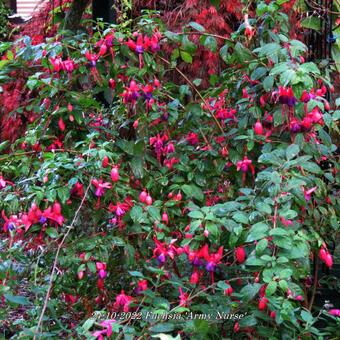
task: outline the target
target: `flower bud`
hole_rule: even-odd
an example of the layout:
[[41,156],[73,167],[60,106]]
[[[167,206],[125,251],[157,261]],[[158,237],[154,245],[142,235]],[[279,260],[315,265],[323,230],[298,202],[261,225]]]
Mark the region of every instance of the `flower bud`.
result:
[[243,246],[241,246],[237,248],[236,252],[236,256],[237,260],[239,263],[243,263],[245,260],[245,254]]
[[83,278],[84,274],[83,270],[82,272],[81,270],[78,274],[79,281],[80,280]]
[[117,167],[113,167],[111,171],[111,178],[113,182],[117,182],[119,178],[119,172]]
[[147,205],[152,205],[153,202],[151,196],[148,194],[145,201]]
[[105,168],[107,167],[109,159],[108,160],[108,156],[105,156],[102,162],[102,167]]
[[256,135],[262,135],[263,133],[263,127],[261,122],[259,121],[261,120],[257,120],[256,124],[255,125],[254,130]]
[[141,192],[139,196],[139,198],[140,202],[144,203],[146,201],[147,193],[145,190]]

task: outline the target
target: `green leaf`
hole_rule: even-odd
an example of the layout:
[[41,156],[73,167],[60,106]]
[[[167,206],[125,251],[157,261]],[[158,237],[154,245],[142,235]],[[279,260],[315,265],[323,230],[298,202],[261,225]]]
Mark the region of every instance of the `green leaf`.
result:
[[186,195],[190,198],[192,198],[196,199],[200,201],[203,201],[204,197],[203,191],[197,186],[193,184],[188,185],[186,184],[182,186],[182,189]]
[[188,215],[189,217],[194,218],[203,219],[204,217],[204,216],[201,211],[197,210],[195,210],[191,211]]
[[4,294],[5,299],[6,299],[11,302],[16,304],[25,305],[29,305],[31,304],[27,297],[23,296],[18,296],[20,295],[15,296],[7,294]]
[[247,242],[251,242],[262,238],[266,236],[266,232],[269,228],[269,227],[266,223],[260,222],[253,225],[247,238]]
[[91,273],[96,273],[96,266],[94,262],[93,261],[89,261],[87,264],[88,267]]
[[58,234],[55,228],[51,227],[50,227],[46,229],[46,234],[52,238],[57,238],[58,236]]
[[233,214],[232,218],[236,221],[243,224],[248,224],[248,217],[246,213],[242,212],[237,212]]
[[288,289],[288,284],[286,280],[280,280],[279,283],[279,285],[283,292],[286,293]]
[[271,206],[269,204],[262,202],[260,202],[255,204],[257,210],[266,214],[271,214]]
[[159,221],[161,220],[160,208],[159,207],[151,206],[147,206],[146,209],[150,215],[154,220]]
[[203,26],[196,22],[190,22],[188,25],[200,32],[204,32],[205,30],[205,28]]
[[192,58],[190,54],[184,51],[180,51],[180,53],[181,57],[184,62],[189,63],[191,64],[192,62]]
[[267,248],[268,244],[268,240],[264,238],[264,239],[261,240],[257,243],[256,248],[256,255],[259,255]]
[[262,285],[258,283],[253,283],[255,284],[249,284],[245,286],[241,289],[240,293],[243,299],[247,300],[245,301],[252,299],[259,291],[262,286]]
[[264,80],[262,84],[263,84],[263,87],[266,92],[270,92],[273,88],[274,82],[274,77],[272,75],[268,75],[270,76],[267,76]]
[[230,55],[229,51],[228,53],[229,46],[230,48],[229,44],[225,44],[224,46],[219,49],[219,52],[221,57],[226,64],[228,64],[231,56]]
[[295,144],[292,144],[288,146],[286,150],[286,158],[288,161],[292,159],[296,156],[297,156],[300,150],[299,146]]
[[309,162],[302,162],[299,164],[303,169],[316,174],[322,174],[323,172],[319,166],[315,163]]
[[195,55],[195,54],[197,50],[197,45],[191,41],[190,41],[188,36],[186,35],[184,35],[182,41],[182,46],[183,48],[190,56]]
[[270,296],[274,294],[277,288],[277,282],[275,281],[271,281],[266,288],[265,293],[266,296]]
[[215,223],[208,221],[206,224],[206,228],[209,232],[209,233],[215,237],[219,236],[218,235],[218,229]]
[[141,218],[143,213],[143,209],[139,206],[137,206],[135,205],[130,211],[130,215],[131,219],[135,222],[138,222]]
[[264,76],[267,72],[267,69],[263,67],[260,67],[256,69],[252,72],[251,76],[251,80],[257,80]]
[[204,46],[208,49],[213,53],[216,53],[217,51],[217,42],[215,38],[211,36],[209,36],[205,39]]
[[151,327],[150,331],[153,332],[170,332],[174,330],[174,325],[175,324],[167,322],[169,323],[160,323],[152,327]]
[[320,29],[320,19],[314,16],[309,16],[303,20],[302,21],[300,24],[301,27],[309,28],[315,30],[319,31]]
[[332,142],[331,138],[328,134],[324,129],[320,129],[319,131],[319,135],[325,146],[330,147],[332,146]]
[[134,156],[130,162],[130,166],[134,175],[136,179],[141,179],[144,177],[143,158],[139,156]]

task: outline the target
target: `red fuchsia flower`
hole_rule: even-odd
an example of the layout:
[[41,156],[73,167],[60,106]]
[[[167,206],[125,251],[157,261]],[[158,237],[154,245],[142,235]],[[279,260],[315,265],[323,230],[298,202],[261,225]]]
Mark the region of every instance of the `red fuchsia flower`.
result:
[[301,125],[300,127],[298,119],[294,117],[294,118],[291,119],[289,124],[289,128],[291,133],[296,133],[301,131]]
[[285,104],[289,106],[289,107],[293,107],[298,100],[296,99],[294,95],[291,87],[287,89],[280,86],[278,91],[273,92],[272,95],[277,94],[279,94],[278,98],[281,104]]
[[71,190],[70,188],[70,195],[78,196],[82,196],[84,195],[83,184],[82,184],[79,182],[77,182]]
[[206,270],[210,272],[214,272],[218,263],[220,263],[220,259],[222,258],[223,252],[223,246],[220,247],[217,253],[211,253],[209,256],[209,249],[208,244],[205,244],[201,251],[201,254],[207,262],[206,265]]
[[57,202],[55,202],[53,206],[53,208],[49,207],[45,210],[44,211],[42,215],[43,217],[51,219],[53,221],[54,221],[60,225],[62,225],[63,222],[65,222],[65,220],[61,213],[61,207],[59,203]]
[[162,243],[160,242],[155,238],[154,237],[155,247],[153,251],[154,255],[152,258],[158,257],[157,258],[159,264],[164,264],[166,261],[166,256],[169,256],[173,261],[176,252],[176,248],[173,244],[178,240],[173,238],[170,242],[170,246],[169,244],[168,246],[166,242]]
[[263,297],[260,299],[259,306],[259,310],[263,311],[263,310],[267,309],[267,307],[268,299],[267,299]]
[[106,327],[107,327],[106,329],[99,331],[92,332],[91,335],[95,337],[95,338],[99,340],[103,340],[104,339],[103,335],[106,335],[107,339],[108,337],[109,339],[112,334],[112,327],[111,323],[116,322],[118,322],[117,321],[113,319],[111,320],[106,320],[100,323],[101,326]]
[[250,41],[255,34],[255,28],[251,26],[250,27],[248,14],[245,14],[244,17],[245,27],[246,27],[245,31],[245,35]]
[[129,198],[127,198],[124,203],[120,203],[118,200],[116,205],[113,205],[111,202],[109,206],[109,211],[114,213],[119,217],[123,215],[128,212],[133,205],[133,204]]
[[239,263],[243,263],[245,260],[245,254],[243,246],[241,246],[236,249],[236,256],[237,260]]
[[98,274],[101,279],[103,279],[107,276],[107,272],[105,271],[106,267],[107,267],[105,262],[96,262],[96,268],[98,272],[99,270],[99,273]]
[[271,319],[275,319],[276,315],[276,314],[273,310],[270,314]]
[[333,309],[329,310],[329,313],[334,316],[340,317],[340,309]]
[[316,186],[306,191],[304,188],[305,187],[301,185],[301,189],[303,190],[305,197],[306,201],[310,200],[310,196],[309,195],[315,191],[318,187]]
[[13,183],[9,181],[5,181],[3,177],[4,176],[0,176],[0,189],[2,189],[6,187],[6,184],[10,184],[13,188],[15,188]]
[[136,289],[135,288],[135,292],[137,295],[142,291],[148,290],[147,289],[147,280],[145,279],[143,280],[138,280],[138,285]]
[[74,61],[69,58],[68,59],[62,62],[62,66],[63,70],[69,73],[70,74],[72,73],[75,67]]
[[179,162],[179,161],[178,157],[173,157],[175,158],[172,158],[164,160],[164,166],[169,167],[167,168],[171,169],[173,165]]
[[155,151],[160,165],[161,163],[161,154],[164,152],[163,147],[163,143],[169,139],[165,133],[161,138],[159,134],[157,134],[157,137],[151,137],[149,140],[150,146],[154,145]]
[[227,296],[231,296],[233,293],[233,289],[230,284],[228,280],[226,283],[228,283],[226,284],[230,286],[225,290],[225,293]]
[[311,100],[309,99],[315,98],[315,95],[311,93],[307,93],[306,90],[304,90],[302,95],[301,96],[300,101],[305,102],[303,103],[307,103]]
[[114,305],[114,306],[117,310],[119,307],[123,307],[123,311],[126,312],[128,312],[130,303],[133,301],[133,297],[131,296],[126,295],[122,289],[121,294],[117,295],[115,304]]
[[317,106],[309,113],[308,113],[307,117],[310,118],[313,124],[317,124],[324,125],[323,119],[323,115],[320,111],[320,110]]
[[255,169],[253,165],[251,165],[252,161],[247,158],[245,155],[243,161],[241,161],[237,162],[237,171],[241,170],[243,172],[242,187],[244,184],[245,180],[245,176],[248,169],[248,167],[250,167],[252,172],[253,176],[255,175]]
[[183,293],[182,289],[183,288],[179,287],[179,293],[180,291],[179,299],[180,297],[180,302],[179,306],[183,307],[187,307],[189,302],[188,299],[188,293]]
[[149,84],[145,86],[141,85],[141,89],[143,93],[143,95],[145,99],[150,100],[152,97],[152,92],[155,90],[152,85]]
[[237,332],[240,330],[239,323],[240,322],[236,322],[234,326],[234,330]]
[[189,132],[187,137],[183,140],[183,142],[187,141],[190,143],[188,144],[195,145],[199,143],[199,142],[197,134],[193,132]]
[[294,225],[292,221],[288,219],[287,221],[284,217],[280,217],[281,223],[285,225],[287,227],[290,225]]
[[112,183],[108,182],[103,183],[103,180],[97,181],[99,180],[95,179],[90,182],[98,189],[96,189],[95,194],[97,197],[101,197],[105,192],[104,188],[105,189],[110,189],[112,187]]
[[169,219],[167,214],[165,211],[162,215],[162,221],[167,225],[169,223]]
[[312,124],[312,120],[311,118],[307,116],[306,118],[305,116],[299,124],[301,128],[302,132],[306,132],[310,131]]
[[62,60],[60,56],[58,56],[58,57],[54,59],[55,58],[50,57],[50,61],[53,67],[55,72],[60,72],[63,66],[63,64]]
[[84,275],[84,271],[80,271],[78,274],[79,281],[80,280],[82,279]]
[[85,54],[86,59],[90,61],[90,65],[93,67],[97,66],[96,65],[96,60],[99,58],[95,55],[97,54],[92,54],[87,50]]

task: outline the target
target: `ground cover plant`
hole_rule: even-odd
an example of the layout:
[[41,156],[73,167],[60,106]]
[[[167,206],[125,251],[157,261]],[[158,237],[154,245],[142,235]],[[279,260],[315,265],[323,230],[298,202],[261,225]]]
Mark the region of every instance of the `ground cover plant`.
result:
[[[0,203],[2,222],[0,288],[4,337],[26,339],[93,338],[136,339],[216,339],[237,337],[267,339],[334,339],[339,336],[340,306],[333,301],[315,307],[316,290],[328,284],[320,279],[319,267],[333,268],[333,244],[339,237],[339,161],[330,134],[336,127],[340,111],[329,107],[328,96],[333,91],[329,69],[307,61],[306,46],[289,35],[288,16],[282,12],[280,2],[254,2],[242,5],[241,25],[230,34],[219,35],[204,28],[205,18],[188,23],[176,31],[168,30],[155,11],[146,12],[137,19],[106,28],[100,21],[90,33],[60,31],[55,37],[33,41],[28,35],[1,45],[0,78],[5,104],[14,106],[8,116],[16,117],[6,129],[23,129],[23,135],[1,144]],[[192,66],[199,49],[208,56],[207,64],[220,60],[222,66],[196,78],[188,77],[182,63]],[[206,17],[218,10],[216,2],[207,8]],[[13,81],[17,79],[25,79],[16,92]],[[9,316],[20,312],[22,317],[13,321]]]

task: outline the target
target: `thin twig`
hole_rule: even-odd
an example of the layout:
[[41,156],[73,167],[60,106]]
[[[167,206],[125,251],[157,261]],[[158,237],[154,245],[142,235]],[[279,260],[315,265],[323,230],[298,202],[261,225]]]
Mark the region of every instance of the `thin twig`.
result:
[[53,150],[37,151],[30,151],[19,153],[17,153],[11,154],[2,158],[0,158],[0,161],[2,161],[9,158],[19,156],[25,155],[34,154],[42,152],[52,152],[50,153],[57,152],[66,152],[79,154],[81,152],[77,151],[68,149],[51,149]]
[[316,263],[314,276],[313,289],[311,298],[308,310],[311,311],[313,306],[315,297],[317,283],[318,275],[319,259],[320,258],[316,256]]
[[[46,310],[51,291],[52,287],[53,279],[57,264],[59,254],[60,250],[63,245],[73,226],[84,203],[89,189],[91,184],[90,184],[89,184],[84,195],[82,200],[75,214],[70,226],[66,228],[68,229],[63,238],[61,242],[58,246],[57,252],[55,258],[52,270],[50,277],[48,289],[45,300],[44,304],[34,335],[33,340],[36,340],[42,321],[44,314]],[[90,182],[91,183],[91,179]]]
[[[198,95],[204,104],[205,106],[206,104],[205,100],[204,98],[198,90],[197,88],[190,80],[178,67],[174,67],[174,68],[188,83],[194,90]],[[223,135],[224,133],[224,131],[222,127],[214,114],[208,104],[207,106],[208,110],[210,114],[211,114],[217,125],[222,133]],[[171,62],[159,56],[160,59],[166,63],[166,64],[171,65]]]

